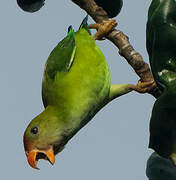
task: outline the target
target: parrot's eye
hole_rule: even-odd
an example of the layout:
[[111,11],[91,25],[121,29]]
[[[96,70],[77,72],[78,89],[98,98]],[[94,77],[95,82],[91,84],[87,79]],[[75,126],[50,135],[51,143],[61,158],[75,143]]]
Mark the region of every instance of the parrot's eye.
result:
[[30,131],[32,134],[37,134],[38,132],[38,127],[34,126],[36,127],[32,127]]

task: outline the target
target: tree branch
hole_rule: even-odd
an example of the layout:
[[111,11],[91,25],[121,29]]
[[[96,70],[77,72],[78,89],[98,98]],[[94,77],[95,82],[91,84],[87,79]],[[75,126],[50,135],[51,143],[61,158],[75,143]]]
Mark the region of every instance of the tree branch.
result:
[[[120,31],[115,29],[113,30],[105,37],[109,40],[119,49],[119,54],[124,57],[134,70],[139,77],[142,82],[150,82],[154,81],[154,79],[151,71],[148,64],[144,62],[143,58],[142,57],[139,53],[135,51],[133,47],[130,43],[128,37]],[[103,23],[104,20],[108,20],[109,19],[107,13],[100,7],[96,4],[94,0],[72,0],[73,2],[83,9],[93,18],[96,23]],[[161,93],[158,88],[155,82],[155,84],[153,87],[148,93],[152,95],[157,98],[161,95]]]

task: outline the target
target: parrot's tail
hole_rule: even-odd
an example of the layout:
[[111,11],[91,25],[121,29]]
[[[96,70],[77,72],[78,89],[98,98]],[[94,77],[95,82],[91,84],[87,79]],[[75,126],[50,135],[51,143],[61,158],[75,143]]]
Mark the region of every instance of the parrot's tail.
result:
[[87,30],[90,35],[91,35],[91,32],[89,28],[88,27],[88,22],[87,24],[88,19],[88,15],[86,15],[86,16],[83,20],[79,28],[79,29],[83,28]]

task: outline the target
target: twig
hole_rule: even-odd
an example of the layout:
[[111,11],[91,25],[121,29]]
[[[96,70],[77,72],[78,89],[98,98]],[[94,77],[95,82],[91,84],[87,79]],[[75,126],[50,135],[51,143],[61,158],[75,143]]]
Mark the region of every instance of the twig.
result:
[[[137,52],[134,49],[130,43],[128,37],[120,31],[115,29],[113,30],[105,37],[109,40],[119,49],[119,54],[124,57],[134,70],[136,73],[140,78],[141,82],[150,82],[154,81],[154,79],[151,71],[148,64],[144,62],[144,61],[141,55]],[[103,23],[104,20],[108,20],[109,19],[107,13],[100,7],[96,4],[94,0],[72,0],[73,2],[83,9],[94,19],[96,23]],[[155,82],[155,84],[152,88],[148,93],[152,95],[157,98],[161,95],[161,93],[158,88],[156,84]]]

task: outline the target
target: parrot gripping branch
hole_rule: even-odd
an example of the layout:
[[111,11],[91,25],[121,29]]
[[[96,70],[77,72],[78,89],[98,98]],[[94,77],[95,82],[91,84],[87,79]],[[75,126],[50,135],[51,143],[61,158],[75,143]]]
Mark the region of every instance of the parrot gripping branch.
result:
[[[130,43],[128,37],[122,32],[118,30],[114,29],[106,35],[106,38],[112,42],[119,50],[119,54],[124,57],[134,70],[139,77],[140,77],[140,81],[139,82],[134,89],[135,90],[142,93],[146,92],[152,95],[157,98],[161,95],[161,93],[157,86],[155,82],[151,71],[148,64],[144,62],[144,61],[141,55],[137,52],[134,49]],[[81,0],[83,1],[77,0],[71,0],[76,4],[77,4],[80,8],[84,10],[93,18],[95,22],[101,24],[109,19],[108,15],[105,10],[100,7],[96,4],[94,0]],[[145,86],[146,81],[147,82],[147,89]],[[144,91],[143,87],[144,88],[146,89]],[[150,85],[149,87],[148,85],[149,83]],[[141,84],[144,83],[143,85]]]

